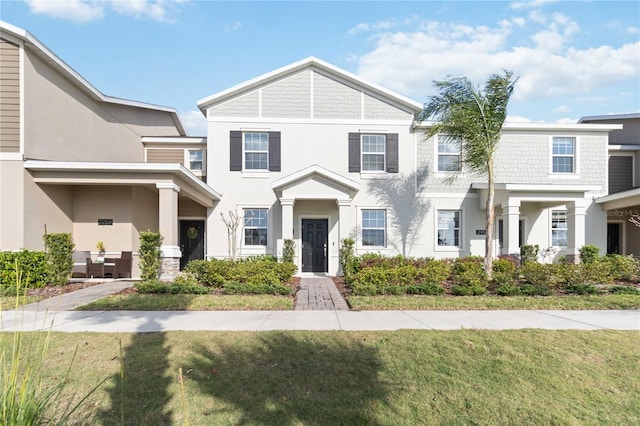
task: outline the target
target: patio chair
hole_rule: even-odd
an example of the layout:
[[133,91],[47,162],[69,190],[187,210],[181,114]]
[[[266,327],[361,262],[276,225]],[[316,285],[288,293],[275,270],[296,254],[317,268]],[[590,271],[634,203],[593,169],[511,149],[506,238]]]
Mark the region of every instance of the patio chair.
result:
[[123,278],[121,277],[131,278],[132,270],[132,251],[123,251],[120,258],[115,258],[115,271],[113,277],[116,278]]
[[105,263],[97,263],[92,261],[90,257],[86,258],[87,272],[87,278],[104,278],[105,272]]
[[81,278],[88,278],[87,264],[86,259],[91,257],[90,251],[74,251],[73,256],[72,278],[76,277]]

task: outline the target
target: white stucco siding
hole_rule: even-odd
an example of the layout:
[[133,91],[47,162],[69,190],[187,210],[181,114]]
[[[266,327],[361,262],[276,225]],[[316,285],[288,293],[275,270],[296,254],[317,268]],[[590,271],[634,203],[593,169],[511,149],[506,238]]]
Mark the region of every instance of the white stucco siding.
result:
[[319,73],[314,73],[313,81],[314,93],[314,118],[325,119],[360,119],[362,116],[362,93],[358,90],[337,81]]
[[212,107],[208,109],[208,117],[259,117],[260,113],[259,107],[260,105],[260,95],[259,90],[255,90],[242,96],[239,96],[228,101]]
[[311,118],[311,71],[307,70],[290,77],[279,81],[262,89],[262,117],[269,118]]
[[437,169],[437,152],[436,148],[437,138],[435,137],[425,139],[423,134],[417,134],[417,168],[426,168],[426,179],[422,193],[445,192],[452,192],[463,193],[469,191],[472,183],[480,180],[475,174],[467,170],[462,173],[456,174],[454,179],[450,181],[451,172],[439,172]]

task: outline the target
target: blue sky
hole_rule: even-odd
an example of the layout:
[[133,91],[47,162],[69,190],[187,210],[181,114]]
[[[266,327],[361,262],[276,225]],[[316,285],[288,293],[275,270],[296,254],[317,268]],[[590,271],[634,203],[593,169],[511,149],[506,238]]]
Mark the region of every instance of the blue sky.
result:
[[197,101],[234,85],[312,55],[422,103],[434,94],[433,81],[452,75],[464,75],[481,86],[490,74],[509,68],[520,78],[509,107],[509,121],[552,122],[576,122],[581,116],[640,112],[640,1],[557,1],[541,0],[529,2],[486,1],[450,2],[236,2],[127,0],[111,1],[74,0],[22,1],[0,0],[0,19],[29,31],[104,94],[176,108],[191,135],[205,135],[204,119],[196,106]]

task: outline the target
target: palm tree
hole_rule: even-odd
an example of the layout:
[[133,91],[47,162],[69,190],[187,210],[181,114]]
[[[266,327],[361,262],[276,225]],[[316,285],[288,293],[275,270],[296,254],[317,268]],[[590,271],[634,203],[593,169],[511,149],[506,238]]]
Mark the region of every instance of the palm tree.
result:
[[488,195],[486,203],[486,224],[484,269],[489,279],[492,279],[494,220],[494,157],[506,117],[508,102],[518,78],[512,80],[513,72],[505,70],[503,75],[494,74],[489,77],[483,90],[474,86],[467,77],[456,77],[443,81],[437,81],[433,83],[438,89],[440,93],[429,98],[418,118],[419,122],[432,118],[437,121],[424,132],[427,138],[443,133],[453,143],[459,146],[461,154],[461,164],[479,175],[487,178],[488,186]]

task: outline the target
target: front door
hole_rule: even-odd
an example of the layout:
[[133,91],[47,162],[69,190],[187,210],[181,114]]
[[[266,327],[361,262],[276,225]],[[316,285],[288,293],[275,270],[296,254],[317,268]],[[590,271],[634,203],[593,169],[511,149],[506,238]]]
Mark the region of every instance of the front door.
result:
[[621,225],[620,223],[607,223],[607,254],[622,254],[620,245]]
[[182,252],[182,256],[180,262],[180,269],[182,270],[189,261],[197,259],[204,259],[204,220],[182,220],[180,223],[180,247]]
[[328,246],[328,219],[302,219],[302,272],[328,272],[327,252]]

